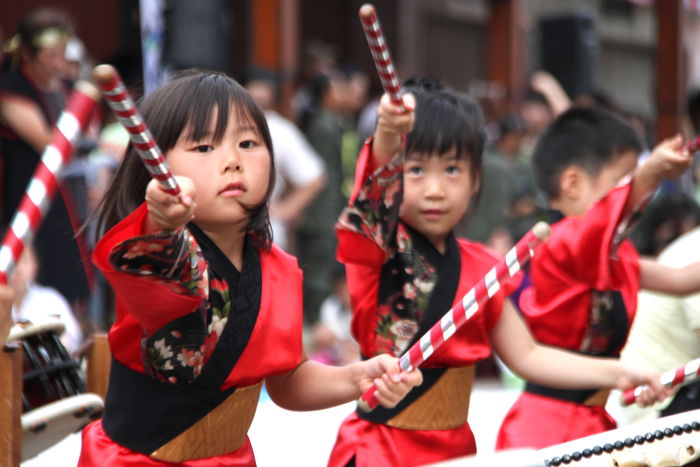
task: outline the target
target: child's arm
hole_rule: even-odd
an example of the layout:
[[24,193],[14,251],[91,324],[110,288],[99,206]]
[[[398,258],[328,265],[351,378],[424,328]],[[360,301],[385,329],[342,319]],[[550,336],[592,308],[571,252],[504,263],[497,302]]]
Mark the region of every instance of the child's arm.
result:
[[640,288],[657,292],[675,295],[686,295],[700,291],[700,262],[693,263],[681,268],[671,267],[650,259],[640,259]]
[[289,410],[319,410],[355,400],[374,384],[377,388],[377,398],[381,405],[389,408],[395,406],[413,387],[422,384],[422,376],[419,370],[408,372],[400,372],[397,359],[386,354],[383,354],[368,360],[337,367],[306,360],[291,372],[266,378],[265,382],[269,395],[277,405]]
[[148,209],[148,215],[145,227],[145,233],[151,233],[163,230],[174,230],[184,225],[193,218],[196,205],[194,201],[196,192],[191,178],[178,176],[176,180],[182,192],[177,196],[172,195],[165,192],[160,184],[156,179],[152,179],[147,186],[145,198]]
[[692,165],[692,158],[688,151],[683,147],[683,142],[680,136],[675,137],[664,140],[655,147],[650,155],[636,170],[632,183],[631,191],[624,209],[624,213],[630,213],[649,197],[656,189],[662,180],[678,177]]
[[378,120],[374,135],[372,146],[372,153],[374,157],[374,161],[377,167],[383,166],[387,164],[395,154],[401,150],[403,136],[412,130],[415,117],[414,111],[415,107],[415,100],[412,94],[406,93],[402,97],[404,104],[405,110],[393,104],[388,94],[384,94],[381,99],[378,110]]
[[661,386],[658,375],[635,372],[621,364],[618,359],[585,356],[536,343],[522,320],[517,314],[510,302],[506,301],[500,318],[490,334],[494,349],[502,359],[515,373],[536,384],[565,389],[617,388],[623,390],[642,384],[651,386],[639,400],[640,405],[646,405],[669,396],[671,391]]

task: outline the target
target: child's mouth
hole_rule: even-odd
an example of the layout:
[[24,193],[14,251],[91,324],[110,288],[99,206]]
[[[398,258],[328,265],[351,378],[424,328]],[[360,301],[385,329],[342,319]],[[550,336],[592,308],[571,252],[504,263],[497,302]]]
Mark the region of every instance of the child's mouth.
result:
[[431,210],[426,210],[422,211],[424,216],[429,219],[434,220],[434,219],[438,219],[444,215],[445,211],[436,209],[429,209]]
[[242,183],[232,183],[223,188],[219,193],[219,194],[225,197],[234,197],[242,195],[245,191],[245,188]]

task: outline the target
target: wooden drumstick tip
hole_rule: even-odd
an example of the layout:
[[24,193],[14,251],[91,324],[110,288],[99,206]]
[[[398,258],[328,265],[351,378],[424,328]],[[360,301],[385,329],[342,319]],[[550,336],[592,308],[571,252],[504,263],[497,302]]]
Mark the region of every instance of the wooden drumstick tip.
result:
[[543,241],[547,239],[551,232],[550,226],[544,221],[541,221],[533,226],[532,231],[535,236],[539,239]]
[[110,81],[114,76],[116,71],[112,65],[106,64],[102,64],[97,66],[93,68],[93,77],[95,81],[105,83]]
[[359,14],[361,18],[369,18],[375,15],[375,8],[372,4],[368,3],[362,5],[359,10]]
[[78,80],[74,86],[75,89],[82,93],[86,95],[96,102],[99,102],[101,98],[101,93],[93,84],[88,81],[82,80]]

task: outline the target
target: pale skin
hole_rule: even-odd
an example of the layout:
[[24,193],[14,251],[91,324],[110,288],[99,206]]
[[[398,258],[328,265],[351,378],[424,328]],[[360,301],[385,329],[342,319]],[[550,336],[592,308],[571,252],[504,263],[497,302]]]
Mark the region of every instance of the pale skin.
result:
[[[490,339],[495,351],[509,367],[521,377],[538,384],[566,389],[615,388],[622,390],[643,384],[648,386],[638,400],[638,404],[647,405],[670,395],[670,391],[660,385],[658,374],[637,372],[620,364],[616,359],[588,357],[540,344],[536,342],[510,302],[506,300],[500,318],[490,333]],[[461,169],[456,161],[445,155],[431,154],[421,159],[424,163],[420,171],[421,177],[415,176],[415,155],[407,154],[404,169],[404,204],[400,210],[402,220],[426,236],[439,251],[444,251],[446,240],[456,222],[433,222],[429,231],[425,231],[425,219],[420,207],[422,202],[432,204],[441,202],[458,204],[446,208],[445,212],[465,212],[479,180],[467,170],[461,173],[461,194],[453,197],[450,193],[458,188],[452,185],[450,176]],[[380,101],[377,127],[372,145],[373,160],[377,165],[386,164],[401,148],[402,136],[413,128],[415,101],[411,95],[404,95],[405,113],[391,103],[386,94]],[[430,169],[444,159],[453,161],[444,165],[443,173]],[[409,194],[414,199],[409,207],[404,207]],[[432,180],[417,180],[422,177]],[[435,216],[430,219],[436,221]]]
[[[167,194],[154,179],[148,184],[146,195],[148,214],[145,229],[150,232],[179,228],[192,219],[212,239],[239,271],[243,266],[243,252],[247,215],[243,205],[258,205],[266,194],[270,167],[270,154],[257,128],[239,124],[232,109],[227,129],[221,141],[217,142],[207,135],[201,141],[192,141],[183,133],[173,149],[167,151],[166,158],[181,188],[181,194],[177,197]],[[333,367],[310,361],[304,356],[302,363],[290,372],[266,378],[265,383],[271,398],[281,407],[292,410],[318,410],[354,400],[373,385],[377,388],[377,399],[383,407],[393,407],[415,386],[423,383],[420,371],[400,372],[397,359],[386,354],[371,359],[340,367]]]

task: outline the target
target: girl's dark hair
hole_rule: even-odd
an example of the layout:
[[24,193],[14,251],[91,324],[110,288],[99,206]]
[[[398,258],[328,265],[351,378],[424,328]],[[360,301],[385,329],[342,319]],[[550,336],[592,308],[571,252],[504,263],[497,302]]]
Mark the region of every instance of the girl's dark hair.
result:
[[[272,234],[269,220],[268,203],[274,186],[275,172],[273,149],[268,127],[263,113],[244,88],[231,78],[221,73],[188,70],[178,74],[172,81],[146,97],[138,106],[141,113],[163,154],[173,148],[185,130],[191,139],[198,140],[208,133],[212,122],[213,110],[218,110],[213,140],[218,143],[223,137],[228,124],[231,106],[239,120],[257,128],[270,154],[270,171],[265,199],[258,205],[245,207],[250,217],[244,229],[253,235],[256,246],[269,249],[272,241]],[[128,215],[144,201],[146,186],[152,178],[130,142],[124,159],[97,210],[97,235],[100,236]]]
[[614,113],[600,108],[572,108],[561,115],[552,123],[538,141],[533,153],[532,160],[533,168],[538,185],[551,200],[559,197],[559,180],[566,167],[575,166],[582,168],[592,177],[596,177],[604,167],[615,161],[617,157],[629,151],[642,152],[642,145],[637,134],[633,128]]
[[412,132],[407,134],[406,153],[426,154],[444,154],[454,148],[458,158],[465,158],[470,165],[472,176],[478,179],[482,169],[482,155],[485,143],[484,118],[478,103],[467,95],[458,93],[434,79],[427,78],[413,79],[404,82],[403,91],[412,93],[416,98],[415,120]]

